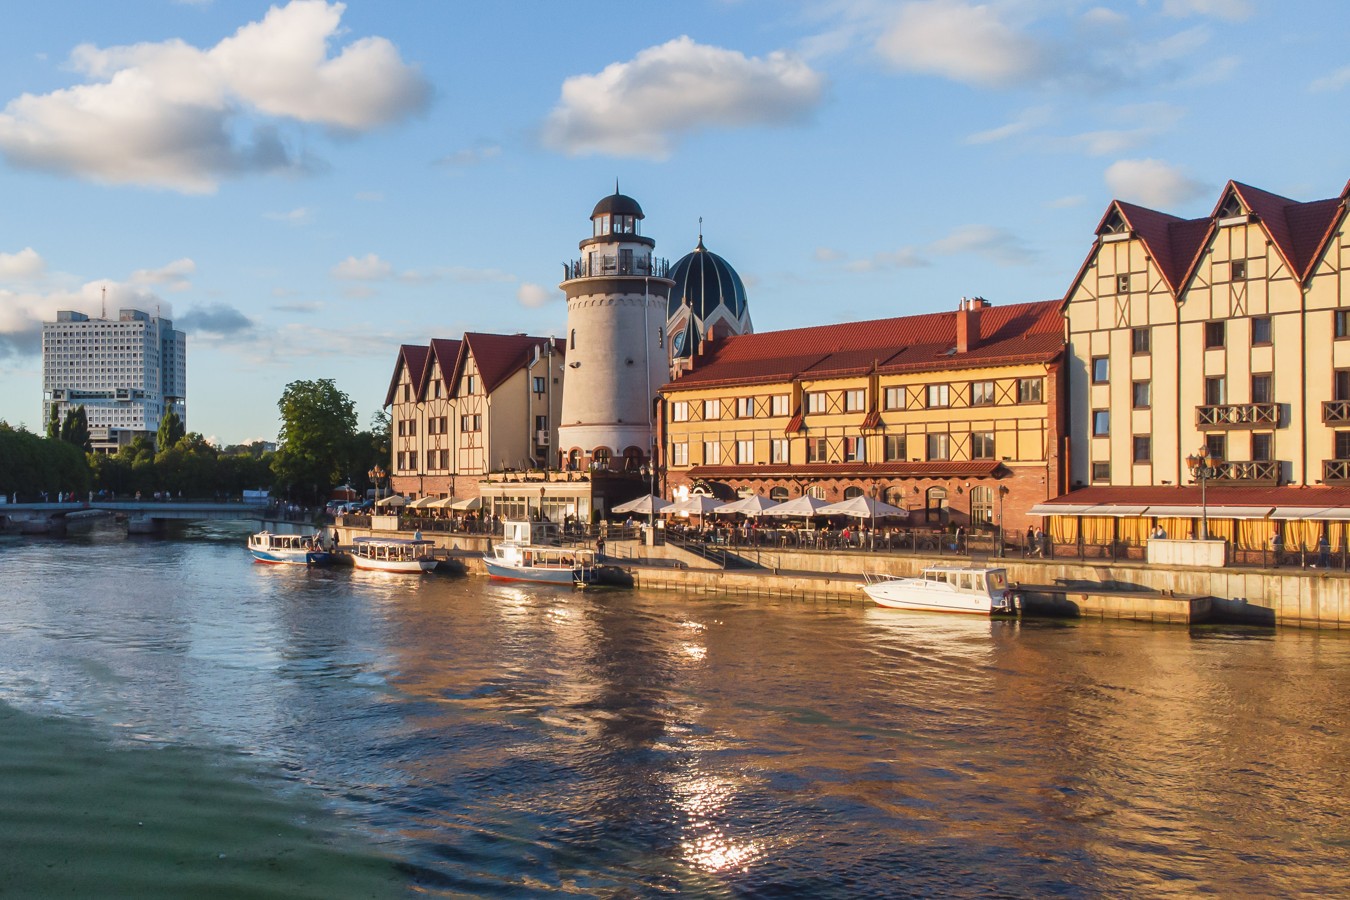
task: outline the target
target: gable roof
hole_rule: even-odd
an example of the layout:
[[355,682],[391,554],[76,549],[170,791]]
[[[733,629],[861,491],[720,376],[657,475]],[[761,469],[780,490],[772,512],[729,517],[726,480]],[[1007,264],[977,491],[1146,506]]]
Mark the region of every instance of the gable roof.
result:
[[462,341],[455,339],[432,339],[417,391],[417,397],[419,401],[426,399],[426,393],[431,380],[431,374],[436,365],[440,368],[443,382],[448,386],[451,382],[451,376],[454,372],[461,349]]
[[401,345],[387,392],[384,407],[388,407],[394,403],[396,398],[396,391],[400,378],[400,374],[406,369],[414,386],[420,390],[429,351],[427,347],[416,345]]
[[1342,197],[1302,203],[1231,180],[1223,196],[1231,190],[1237,194],[1243,203],[1262,223],[1276,248],[1300,282],[1305,281],[1324,239],[1339,217]]
[[466,332],[460,350],[460,358],[455,367],[452,392],[453,397],[463,368],[465,354],[472,355],[482,382],[483,392],[490,393],[531,360],[537,346],[541,354],[547,355],[549,342],[553,343],[554,353],[561,360],[565,355],[565,342],[557,339],[519,334],[508,335]]
[[1052,361],[1064,347],[1063,322],[1058,300],[985,307],[979,311],[979,340],[967,353],[955,353],[957,311],[732,336],[704,344],[704,354],[693,358],[694,368],[661,388],[665,391],[733,383],[763,383],[864,374],[956,370],[975,367]]

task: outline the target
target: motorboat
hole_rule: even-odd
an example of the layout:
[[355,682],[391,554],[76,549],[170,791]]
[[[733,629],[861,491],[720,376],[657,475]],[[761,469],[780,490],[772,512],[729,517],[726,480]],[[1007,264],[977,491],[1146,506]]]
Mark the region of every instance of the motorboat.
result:
[[490,577],[497,580],[560,584],[589,585],[598,583],[601,573],[593,550],[577,546],[564,546],[559,539],[557,525],[551,522],[527,520],[506,520],[503,524],[503,540],[496,544],[483,558]]
[[1005,569],[1000,567],[937,565],[923,569],[920,576],[867,575],[862,590],[879,606],[900,609],[965,613],[985,615],[1016,612],[1015,594],[1010,588]]
[[433,541],[421,539],[358,537],[353,539],[351,546],[351,557],[354,568],[399,573],[423,573],[435,570],[438,564],[433,552],[435,545]]
[[256,562],[270,564],[288,564],[314,566],[321,566],[331,564],[334,555],[323,550],[318,538],[312,535],[280,534],[263,531],[248,536],[248,548]]

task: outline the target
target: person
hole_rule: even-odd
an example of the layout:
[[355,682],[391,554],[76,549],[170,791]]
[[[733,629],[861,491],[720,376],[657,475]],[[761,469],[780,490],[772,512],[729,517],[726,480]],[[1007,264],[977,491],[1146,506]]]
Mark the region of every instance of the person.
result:
[[1151,534],[1151,539],[1161,540],[1165,540],[1167,536],[1166,532],[1159,522],[1155,526]]
[[1038,529],[1040,540],[1040,555],[1048,558],[1051,554],[1051,543],[1048,532]]
[[1328,539],[1325,533],[1319,539],[1317,546],[1319,557],[1318,568],[1329,568],[1330,562],[1329,557],[1330,547]]
[[1039,544],[1036,533],[1037,529],[1029,525],[1026,536],[1025,547],[1025,555],[1032,556],[1038,554]]
[[422,533],[419,528],[415,530],[414,535],[414,540],[418,541],[422,540]]
[[597,537],[596,544],[597,559],[604,558],[605,548],[605,537],[602,535]]
[[1033,531],[1029,529],[1029,538],[1032,554],[1039,558],[1043,556],[1043,538],[1042,531],[1038,526]]
[[1277,530],[1271,540],[1274,559],[1274,567],[1279,567],[1284,548],[1284,543],[1282,534]]
[[958,525],[955,531],[954,538],[954,542],[952,546],[953,550],[959,553],[962,549],[964,535],[964,531],[963,527]]

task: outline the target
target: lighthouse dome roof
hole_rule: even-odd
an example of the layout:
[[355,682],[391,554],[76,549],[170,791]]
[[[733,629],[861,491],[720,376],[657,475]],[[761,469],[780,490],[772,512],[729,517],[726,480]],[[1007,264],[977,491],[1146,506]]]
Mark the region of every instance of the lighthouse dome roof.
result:
[[632,216],[638,219],[644,218],[644,214],[638,202],[630,197],[617,192],[603,198],[596,204],[591,215],[592,219],[603,214]]

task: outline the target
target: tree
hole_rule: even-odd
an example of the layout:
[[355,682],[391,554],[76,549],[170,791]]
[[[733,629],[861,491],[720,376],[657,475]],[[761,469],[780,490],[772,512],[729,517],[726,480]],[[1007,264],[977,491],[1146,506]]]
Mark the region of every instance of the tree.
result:
[[163,416],[158,428],[156,440],[156,450],[161,451],[172,449],[185,434],[185,427],[179,416],[172,410],[167,410]]
[[273,458],[272,467],[283,490],[302,499],[317,501],[324,499],[332,486],[342,479],[351,461],[352,442],[356,433],[357,417],[354,405],[348,396],[337,388],[332,379],[293,382],[287,385],[278,403],[282,424],[279,434],[281,446]]
[[61,423],[59,411],[59,404],[53,402],[50,407],[46,431],[46,436],[51,439],[58,439],[60,436]]
[[60,432],[60,439],[79,448],[87,453],[91,450],[91,439],[88,424],[87,415],[84,405],[80,405],[69,411],[61,425]]

